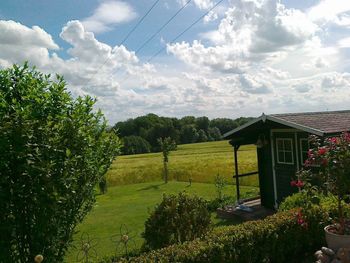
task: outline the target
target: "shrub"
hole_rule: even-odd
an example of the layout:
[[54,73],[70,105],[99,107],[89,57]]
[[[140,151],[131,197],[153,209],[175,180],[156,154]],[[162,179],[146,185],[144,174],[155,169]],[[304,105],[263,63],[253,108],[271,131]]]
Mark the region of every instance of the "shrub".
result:
[[216,211],[218,207],[219,208],[223,208],[228,205],[231,205],[236,203],[236,198],[231,196],[224,196],[221,198],[216,198],[212,200],[208,201],[208,205],[207,206],[209,211],[212,212]]
[[127,136],[123,138],[123,149],[122,147],[123,154],[128,154],[126,155],[132,154],[149,153],[151,150],[151,146],[148,141],[143,138],[139,136]]
[[94,100],[89,97],[73,99],[66,90],[65,83],[62,78],[58,76],[56,81],[52,81],[50,76],[45,76],[34,69],[30,69],[25,64],[22,68],[17,66],[0,71],[0,216],[0,262],[33,262],[36,254],[43,254],[45,262],[61,262],[69,244],[76,225],[81,221],[91,208],[94,202],[94,188],[104,175],[119,149],[119,141],[115,134],[106,132],[107,127],[102,114],[93,110]]
[[184,193],[180,193],[177,195],[164,195],[162,201],[155,209],[145,223],[145,232],[142,234],[145,239],[145,249],[154,249],[159,248],[173,244],[183,242],[188,240],[192,240],[205,234],[208,230],[211,222],[210,218],[210,214],[207,209],[207,202],[196,196],[190,196]]
[[273,262],[301,262],[301,260],[307,253],[311,253],[324,244],[324,233],[323,229],[327,216],[321,209],[314,207],[309,219],[310,224],[307,230],[299,225],[295,219],[296,211],[280,212],[263,220],[253,221],[248,222],[238,225],[215,228],[203,238],[177,245],[173,245],[168,247],[146,253],[138,257],[128,259],[123,259],[119,262],[163,262],[215,262],[250,263]]

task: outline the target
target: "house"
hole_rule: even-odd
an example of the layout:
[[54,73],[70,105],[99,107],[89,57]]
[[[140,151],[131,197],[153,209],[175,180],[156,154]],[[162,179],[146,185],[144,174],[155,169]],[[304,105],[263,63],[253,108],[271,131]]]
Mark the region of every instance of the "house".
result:
[[[277,208],[279,203],[286,197],[297,190],[289,185],[297,171],[301,169],[307,157],[307,152],[309,148],[308,139],[309,135],[316,135],[322,137],[337,135],[345,131],[350,131],[350,110],[342,111],[313,112],[266,115],[264,114],[248,123],[230,131],[222,136],[229,140],[234,149],[235,167],[235,177],[238,201],[240,198],[239,178],[256,174],[259,176],[261,205],[268,208]],[[255,144],[257,148],[258,171],[239,175],[238,172],[239,162],[237,153],[240,145]]]

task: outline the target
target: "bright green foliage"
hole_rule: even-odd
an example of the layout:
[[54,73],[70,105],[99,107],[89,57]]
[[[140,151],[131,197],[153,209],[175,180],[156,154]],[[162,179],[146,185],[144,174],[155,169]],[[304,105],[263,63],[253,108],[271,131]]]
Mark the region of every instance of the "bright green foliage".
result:
[[215,177],[215,179],[214,183],[217,193],[217,198],[220,200],[222,200],[224,196],[223,195],[223,191],[226,186],[227,186],[227,182],[224,177],[219,174],[218,173]]
[[61,262],[72,236],[75,227],[90,210],[94,202],[94,187],[103,177],[118,151],[120,144],[116,134],[106,132],[106,125],[102,113],[93,111],[94,100],[89,97],[73,99],[66,90],[65,83],[61,77],[57,76],[55,81],[24,64],[23,68],[18,66],[0,71],[0,222],[0,262],[32,262],[36,254],[43,254],[45,262]]
[[145,231],[143,235],[145,239],[145,245],[146,249],[154,249],[159,248],[173,244],[180,243],[188,240],[192,240],[205,234],[208,230],[211,223],[210,214],[207,209],[207,202],[196,196],[190,196],[184,193],[180,193],[177,195],[164,195],[163,200],[156,208],[145,223]]
[[[204,237],[193,241],[178,245],[174,245],[144,254],[139,257],[128,260],[122,260],[117,262],[135,262],[139,263],[154,262],[160,262],[164,263],[171,262],[195,262],[200,263],[211,262],[250,263],[273,262],[303,262],[306,253],[311,253],[324,244],[324,233],[323,228],[325,224],[319,222],[324,222],[327,215],[321,210],[315,207],[308,218],[309,228],[306,229],[298,224],[295,218],[296,211],[280,212],[263,220],[254,221],[248,222],[238,225],[216,228]],[[114,262],[112,260],[103,262]]]

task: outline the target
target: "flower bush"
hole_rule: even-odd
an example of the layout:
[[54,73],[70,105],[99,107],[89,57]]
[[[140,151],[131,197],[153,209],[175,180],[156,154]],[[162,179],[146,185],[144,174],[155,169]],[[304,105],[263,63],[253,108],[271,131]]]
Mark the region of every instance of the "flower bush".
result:
[[345,225],[344,200],[350,191],[350,133],[344,133],[337,137],[332,137],[322,140],[316,137],[311,137],[311,143],[315,146],[308,151],[308,158],[305,163],[305,167],[309,167],[319,166],[318,173],[317,172],[323,183],[323,189],[337,197],[338,212],[337,219],[338,222],[336,232],[339,234],[350,234],[350,231],[346,231]]

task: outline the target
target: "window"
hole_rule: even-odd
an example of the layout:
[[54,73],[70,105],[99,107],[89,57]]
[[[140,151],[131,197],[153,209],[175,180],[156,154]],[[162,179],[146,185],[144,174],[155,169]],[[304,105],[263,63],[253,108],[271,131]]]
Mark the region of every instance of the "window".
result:
[[293,146],[292,139],[286,139],[278,138],[276,139],[277,151],[277,162],[283,164],[294,164],[293,155]]
[[301,157],[302,165],[304,165],[305,161],[308,157],[309,144],[308,139],[304,138],[302,139],[300,139],[300,145]]

